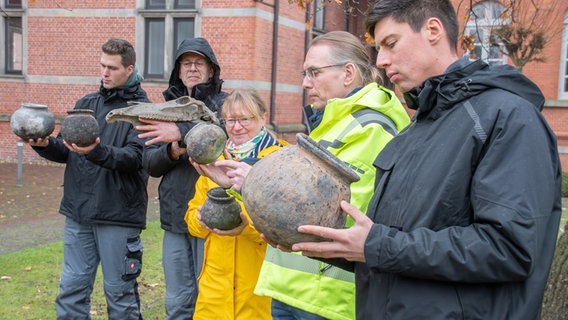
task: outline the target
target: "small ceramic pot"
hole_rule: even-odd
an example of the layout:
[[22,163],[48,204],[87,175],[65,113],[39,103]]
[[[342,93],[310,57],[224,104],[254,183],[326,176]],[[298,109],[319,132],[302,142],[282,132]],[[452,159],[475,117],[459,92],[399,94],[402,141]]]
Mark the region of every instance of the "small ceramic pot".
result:
[[184,139],[188,156],[194,161],[200,164],[207,164],[217,160],[224,150],[227,140],[226,134],[221,127],[213,124],[209,124],[204,122],[199,122],[186,135]]
[[69,144],[75,144],[80,147],[84,147],[94,144],[99,134],[99,126],[97,121],[93,115],[93,111],[89,109],[76,109],[67,111],[68,115],[62,122],[60,133],[63,139]]
[[55,117],[48,109],[46,105],[27,103],[23,103],[18,110],[13,113],[10,118],[10,125],[12,130],[17,136],[26,141],[31,139],[36,140],[39,138],[44,138],[50,135],[54,131],[55,125]]
[[296,136],[298,144],[285,147],[264,157],[253,166],[245,178],[241,191],[244,205],[256,229],[270,240],[287,248],[298,242],[325,241],[320,237],[298,233],[297,228],[301,225],[316,225],[333,228],[344,228],[346,220],[346,215],[339,206],[342,200],[350,201],[350,183],[360,180],[358,175],[346,164],[306,135],[301,133]]
[[241,222],[240,214],[241,210],[240,206],[233,196],[227,194],[223,188],[219,187],[215,187],[207,191],[207,196],[208,196],[201,209],[201,219],[208,227],[223,230],[231,230],[238,226]]

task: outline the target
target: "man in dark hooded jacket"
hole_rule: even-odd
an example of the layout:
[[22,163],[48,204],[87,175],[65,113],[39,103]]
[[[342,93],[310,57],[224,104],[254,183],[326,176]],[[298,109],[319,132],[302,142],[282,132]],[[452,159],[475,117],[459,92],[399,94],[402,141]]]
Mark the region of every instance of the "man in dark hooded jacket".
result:
[[367,30],[374,38],[378,49],[377,64],[404,94],[408,106],[416,111],[412,123],[390,142],[374,161],[377,171],[375,191],[366,216],[344,201],[341,206],[356,220],[352,228],[341,230],[308,226],[299,227],[300,232],[313,233],[334,241],[328,242],[295,244],[292,249],[302,251],[304,255],[328,258],[343,258],[355,262],[357,319],[539,319],[543,295],[555,249],[561,213],[561,171],[556,138],[540,112],[545,100],[537,86],[510,65],[491,67],[482,61],[471,62],[468,57],[459,58],[457,53],[458,27],[456,12],[449,0],[378,0],[367,14]]
[[[152,177],[162,177],[159,187],[161,226],[164,230],[162,263],[163,263],[166,286],[165,304],[167,319],[192,319],[197,291],[196,279],[202,264],[203,250],[203,240],[190,236],[184,218],[189,200],[193,198],[195,184],[199,175],[190,163],[184,147],[183,138],[196,123],[184,122],[172,123],[140,119],[146,124],[135,127],[142,132],[139,136],[148,139],[143,155],[143,165]],[[220,68],[211,46],[204,38],[185,39],[177,48],[175,65],[170,77],[168,89],[162,93],[166,101],[185,96],[190,96],[204,102],[208,108],[220,117],[221,106],[227,94],[221,91],[223,81],[220,78]]]
[[87,109],[92,110],[100,128],[99,136],[91,146],[80,146],[68,143],[60,136],[28,141],[34,150],[41,156],[49,160],[66,164],[64,178],[64,192],[59,211],[65,215],[63,265],[56,305],[57,319],[90,319],[90,298],[99,263],[103,272],[105,294],[109,319],[142,319],[136,279],[141,272],[143,245],[139,235],[146,226],[147,194],[146,190],[148,175],[142,167],[143,140],[137,137],[137,131],[128,122],[107,123],[104,118],[110,110],[126,107],[129,101],[149,102],[146,93],[139,84],[143,78],[137,74],[135,49],[128,41],[120,39],[109,39],[102,47],[100,66],[102,80],[99,90],[78,100],[74,109]]

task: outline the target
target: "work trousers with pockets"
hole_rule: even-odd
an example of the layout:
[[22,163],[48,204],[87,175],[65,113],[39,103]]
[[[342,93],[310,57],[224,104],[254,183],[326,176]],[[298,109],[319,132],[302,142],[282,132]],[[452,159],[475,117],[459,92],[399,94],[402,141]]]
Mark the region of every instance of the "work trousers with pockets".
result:
[[197,295],[197,280],[203,261],[203,250],[204,240],[192,236],[188,233],[180,234],[164,230],[162,249],[162,262],[164,270],[164,275],[166,287],[165,301],[166,315],[166,319],[192,319],[195,308],[195,304]]
[[104,279],[104,291],[107,304],[108,319],[114,320],[135,319],[142,319],[138,289],[138,285],[136,279],[141,272],[143,245],[140,237],[141,229],[137,228],[98,224],[81,224],[66,217],[64,229],[64,244],[63,267],[60,280],[59,293],[56,299],[56,307],[57,319],[90,319],[91,296],[98,266],[100,262]]

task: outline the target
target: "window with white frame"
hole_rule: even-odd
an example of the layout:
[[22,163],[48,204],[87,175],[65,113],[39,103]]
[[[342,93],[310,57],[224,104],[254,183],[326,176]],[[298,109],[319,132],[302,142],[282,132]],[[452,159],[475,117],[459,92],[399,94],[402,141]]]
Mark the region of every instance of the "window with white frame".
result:
[[568,13],[566,13],[564,18],[562,42],[560,68],[559,95],[559,99],[568,100]]
[[176,0],[172,1],[160,0],[146,0],[144,9],[139,11],[144,20],[144,77],[148,79],[168,79],[170,73],[174,66],[175,52],[178,46],[184,39],[195,37],[195,19],[197,12],[195,0]]
[[0,65],[0,74],[22,74],[23,66],[23,25],[22,21],[23,12],[21,0],[5,0],[1,2],[0,28],[1,32],[0,37],[0,57],[2,62]]
[[492,35],[492,30],[502,25],[507,23],[505,7],[501,4],[493,1],[487,1],[476,4],[473,8],[465,27],[464,36],[473,38],[473,49],[465,53],[473,59],[482,59],[492,65],[501,65],[507,63],[507,57],[504,53],[505,49],[500,39]]
[[315,0],[314,3],[313,25],[313,29],[323,30],[321,31],[325,30],[325,7],[322,0]]

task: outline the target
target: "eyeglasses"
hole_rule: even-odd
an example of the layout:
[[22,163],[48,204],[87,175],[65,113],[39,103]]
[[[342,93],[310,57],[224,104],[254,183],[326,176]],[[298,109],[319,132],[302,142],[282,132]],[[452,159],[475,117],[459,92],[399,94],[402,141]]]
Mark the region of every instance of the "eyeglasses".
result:
[[251,120],[255,118],[255,116],[250,116],[252,117],[236,118],[225,118],[221,120],[222,124],[223,124],[226,126],[230,127],[234,126],[237,122],[242,126],[244,127],[250,125],[251,121]]
[[191,68],[192,65],[199,69],[203,68],[207,64],[206,62],[202,60],[194,61],[185,60],[180,62],[180,65],[185,68]]
[[339,64],[328,65],[320,67],[310,67],[301,72],[302,78],[306,78],[306,76],[308,80],[312,80],[313,79],[319,74],[319,70],[327,68],[343,66],[346,64],[345,63]]

